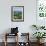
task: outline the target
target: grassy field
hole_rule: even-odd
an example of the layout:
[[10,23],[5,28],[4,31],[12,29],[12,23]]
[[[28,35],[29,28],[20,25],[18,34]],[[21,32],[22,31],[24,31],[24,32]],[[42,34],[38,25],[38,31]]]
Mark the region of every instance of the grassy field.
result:
[[14,19],[22,19],[22,11],[14,11]]

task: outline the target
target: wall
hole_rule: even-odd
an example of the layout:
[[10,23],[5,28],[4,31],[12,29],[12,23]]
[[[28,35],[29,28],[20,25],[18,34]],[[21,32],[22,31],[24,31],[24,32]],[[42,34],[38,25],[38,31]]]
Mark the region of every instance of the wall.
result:
[[[36,24],[36,0],[0,0],[0,34],[4,33],[4,31],[5,33],[7,29],[13,27],[17,27],[15,26],[19,27],[19,32],[29,32],[30,34],[30,36],[32,36],[32,32],[33,32],[31,28],[29,27],[33,24]],[[24,6],[24,22],[11,22],[11,6]]]

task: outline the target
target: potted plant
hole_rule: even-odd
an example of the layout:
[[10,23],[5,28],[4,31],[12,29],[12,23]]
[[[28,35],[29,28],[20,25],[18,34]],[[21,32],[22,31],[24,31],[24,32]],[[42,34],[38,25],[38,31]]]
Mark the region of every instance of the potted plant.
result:
[[41,29],[45,29],[45,26],[41,26],[33,25],[31,26],[37,30]]
[[45,33],[46,34],[45,32],[35,32],[33,35],[36,37],[38,42],[40,43],[40,41],[45,35],[46,37]]
[[32,27],[33,29],[34,27],[37,31],[39,29],[38,26],[33,24]]
[[40,26],[40,29],[45,29],[45,26]]

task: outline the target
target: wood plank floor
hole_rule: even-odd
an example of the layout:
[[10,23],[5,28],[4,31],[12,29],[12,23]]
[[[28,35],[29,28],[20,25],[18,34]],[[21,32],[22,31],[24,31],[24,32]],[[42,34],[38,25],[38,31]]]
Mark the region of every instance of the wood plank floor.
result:
[[[10,44],[9,42],[7,46],[15,46],[15,41],[14,43],[10,42]],[[37,46],[37,43],[30,43],[30,46]],[[0,46],[5,46],[3,42],[1,43],[0,41]],[[40,46],[46,46],[46,43],[43,43],[45,44]],[[22,46],[22,45],[21,44],[21,46]],[[24,46],[25,46],[25,45],[24,44]]]

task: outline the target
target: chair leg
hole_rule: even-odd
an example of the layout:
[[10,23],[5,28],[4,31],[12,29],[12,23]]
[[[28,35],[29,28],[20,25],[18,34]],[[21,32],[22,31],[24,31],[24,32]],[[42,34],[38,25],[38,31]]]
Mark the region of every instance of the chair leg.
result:
[[7,34],[5,34],[5,40],[4,43],[5,41],[5,46],[7,46]]
[[7,46],[7,42],[5,40],[5,46]]
[[17,35],[17,46],[18,46],[18,33]]

